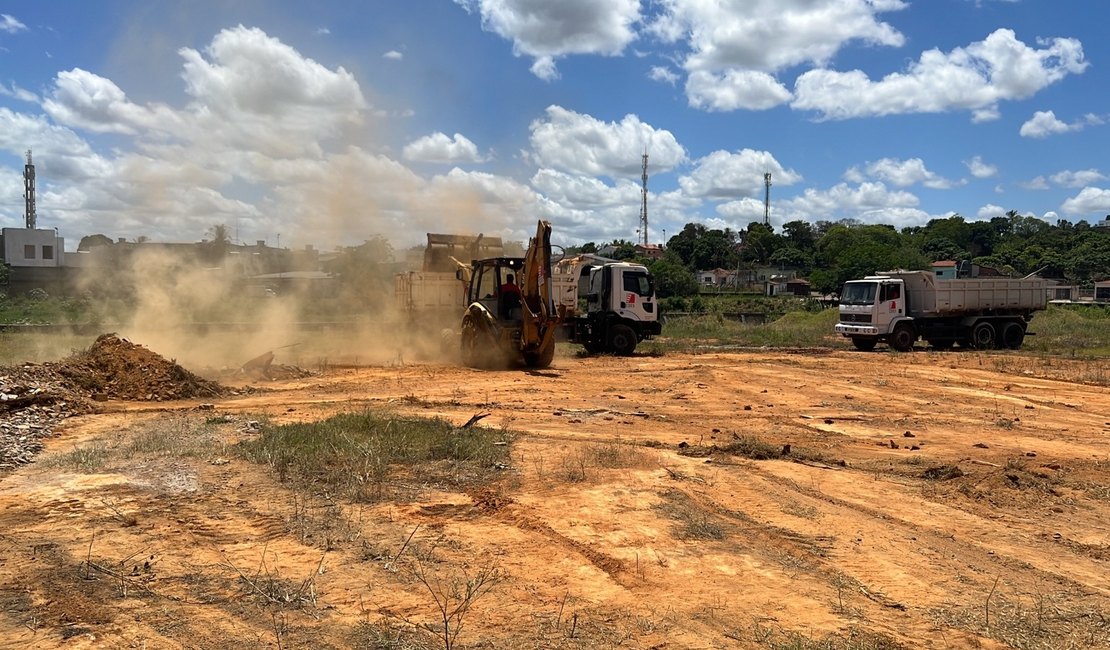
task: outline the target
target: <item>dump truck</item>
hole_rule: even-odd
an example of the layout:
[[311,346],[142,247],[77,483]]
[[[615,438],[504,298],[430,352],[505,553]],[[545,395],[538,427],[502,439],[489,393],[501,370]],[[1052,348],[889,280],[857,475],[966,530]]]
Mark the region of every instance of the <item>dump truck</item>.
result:
[[834,328],[836,332],[851,340],[856,350],[871,351],[882,341],[897,351],[909,351],[920,338],[936,349],[948,349],[955,345],[979,349],[1019,349],[1027,333],[1027,327],[1035,312],[1047,307],[1047,283],[1042,279],[1029,277],[1018,279],[991,277],[939,279],[930,271],[899,271],[886,272],[845,283],[839,301],[839,321]]
[[563,313],[563,320],[559,332],[559,340],[580,344],[590,353],[608,352],[619,355],[631,355],[639,343],[661,333],[661,328],[653,278],[648,269],[642,265],[586,254],[562,260],[555,265],[553,275],[556,300]]
[[427,244],[424,251],[422,270],[399,273],[394,276],[394,298],[395,308],[405,321],[405,328],[432,333],[457,326],[459,312],[467,306],[466,295],[468,275],[458,273],[459,269],[468,270],[470,260],[501,255],[503,248],[502,240],[498,237],[427,233]]

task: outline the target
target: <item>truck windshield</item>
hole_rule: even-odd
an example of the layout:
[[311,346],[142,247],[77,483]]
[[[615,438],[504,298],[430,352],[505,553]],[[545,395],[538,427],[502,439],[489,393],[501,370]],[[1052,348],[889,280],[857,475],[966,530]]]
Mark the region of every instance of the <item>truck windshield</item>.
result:
[[653,292],[651,278],[645,271],[625,271],[623,275],[623,291],[630,292],[638,294],[639,296],[650,297]]
[[857,305],[869,305],[874,304],[878,284],[874,282],[867,282],[851,283],[845,283],[840,300],[840,304]]

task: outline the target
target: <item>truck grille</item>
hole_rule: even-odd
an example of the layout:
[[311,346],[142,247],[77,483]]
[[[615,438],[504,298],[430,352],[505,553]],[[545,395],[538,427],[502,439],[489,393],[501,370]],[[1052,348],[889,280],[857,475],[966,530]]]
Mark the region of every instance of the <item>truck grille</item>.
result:
[[871,323],[872,319],[871,314],[867,313],[840,313],[840,322],[845,323]]

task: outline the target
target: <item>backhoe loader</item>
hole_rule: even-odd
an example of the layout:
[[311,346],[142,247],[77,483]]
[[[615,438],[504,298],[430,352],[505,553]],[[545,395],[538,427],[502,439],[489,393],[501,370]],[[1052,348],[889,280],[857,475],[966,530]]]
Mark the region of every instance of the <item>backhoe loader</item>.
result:
[[[500,367],[522,363],[529,368],[546,368],[551,364],[555,349],[555,336],[561,320],[561,310],[557,311],[552,297],[550,223],[539,220],[535,237],[531,239],[525,257],[498,257],[476,260],[471,263],[467,295],[468,306],[462,318],[461,331],[461,351],[463,363],[473,367]],[[457,277],[464,280],[465,272],[461,269]]]

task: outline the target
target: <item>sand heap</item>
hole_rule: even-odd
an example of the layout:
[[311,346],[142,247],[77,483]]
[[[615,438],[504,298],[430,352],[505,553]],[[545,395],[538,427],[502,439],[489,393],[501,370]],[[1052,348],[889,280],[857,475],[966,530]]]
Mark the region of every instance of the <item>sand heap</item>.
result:
[[225,396],[230,393],[229,389],[215,382],[201,378],[176,363],[114,334],[100,335],[90,348],[55,364],[47,364],[74,390],[99,401],[110,399],[156,401]]

